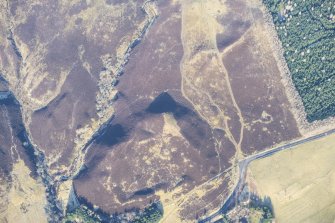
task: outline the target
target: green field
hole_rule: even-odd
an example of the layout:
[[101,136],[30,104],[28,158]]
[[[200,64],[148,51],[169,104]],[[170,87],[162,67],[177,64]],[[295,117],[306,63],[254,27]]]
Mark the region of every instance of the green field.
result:
[[335,2],[332,0],[296,0],[292,1],[274,0],[262,0],[267,7],[272,16],[278,35],[284,49],[284,56],[292,76],[293,83],[302,99],[309,123],[315,120],[320,120],[335,115]]

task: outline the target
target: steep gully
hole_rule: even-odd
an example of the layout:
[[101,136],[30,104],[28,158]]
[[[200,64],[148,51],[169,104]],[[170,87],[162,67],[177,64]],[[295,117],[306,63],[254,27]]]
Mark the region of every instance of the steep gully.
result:
[[[49,217],[48,221],[52,223],[60,222],[60,220],[64,214],[64,209],[57,197],[57,189],[60,183],[67,180],[75,178],[80,172],[84,165],[83,160],[78,157],[75,158],[74,163],[80,160],[80,165],[73,165],[70,174],[58,177],[61,179],[57,181],[48,173],[50,172],[43,152],[34,146],[27,131],[25,129],[21,137],[22,142],[25,142],[27,151],[37,170],[39,177],[41,177],[46,193],[47,205],[45,209]],[[146,24],[140,32],[138,36],[130,42],[127,49],[120,67],[117,68],[118,72],[117,76],[121,75],[125,65],[133,48],[137,46],[154,22],[158,15],[155,13],[155,9],[151,8],[150,4],[154,2],[154,0],[148,0],[143,3],[142,8],[147,16]],[[81,157],[84,157],[89,147],[94,141],[105,129],[114,117],[112,116],[103,124],[101,126],[85,144],[82,148],[82,152]],[[12,91],[0,91],[0,100],[11,100],[20,107],[21,113],[21,120],[23,124],[22,116],[23,110],[21,105],[14,95]],[[15,53],[19,61],[22,62],[23,58],[17,46],[13,37],[13,33],[11,28],[8,28],[10,34],[8,38]],[[78,203],[75,193],[72,188],[70,195],[69,203]],[[7,82],[0,73],[0,81],[4,84],[8,84]]]
[[[47,205],[45,209],[49,216],[49,222],[58,222],[62,212],[59,203],[56,198],[56,192],[55,185],[51,177],[48,173],[48,168],[46,163],[44,154],[33,147],[26,130],[24,129],[18,136],[24,147],[25,151],[36,168],[36,171],[42,180],[43,184],[46,189],[46,193]],[[12,92],[10,91],[0,91],[0,103],[4,100],[10,101],[10,103],[19,106],[21,111],[21,119],[20,121],[23,125],[22,114],[22,108]],[[0,82],[5,82],[0,77]]]

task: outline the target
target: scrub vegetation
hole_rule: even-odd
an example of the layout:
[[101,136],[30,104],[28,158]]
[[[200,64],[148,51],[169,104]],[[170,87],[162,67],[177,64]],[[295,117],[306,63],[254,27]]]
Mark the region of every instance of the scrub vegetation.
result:
[[82,223],[80,222],[89,223],[95,223],[102,222],[95,216],[94,212],[90,211],[87,207],[82,205],[71,212],[67,213],[66,217],[63,219],[63,223]]
[[163,214],[163,210],[160,204],[161,203],[153,203],[148,207],[144,209],[144,211],[137,216],[135,218],[132,222],[135,223],[158,223],[161,218],[162,218]]

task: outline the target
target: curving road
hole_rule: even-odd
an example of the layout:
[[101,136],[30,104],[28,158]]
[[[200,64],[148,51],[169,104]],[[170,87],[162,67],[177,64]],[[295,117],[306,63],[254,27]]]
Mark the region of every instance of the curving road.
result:
[[234,204],[245,183],[246,174],[249,163],[255,160],[260,159],[262,159],[271,156],[276,153],[285,150],[290,149],[298,145],[322,138],[335,133],[335,129],[334,129],[306,138],[294,141],[278,147],[265,151],[252,155],[238,162],[240,172],[239,177],[239,179],[235,188],[223,205],[219,210],[210,216],[207,217],[197,222],[202,223],[211,222],[212,220],[222,214],[227,212],[230,207]]

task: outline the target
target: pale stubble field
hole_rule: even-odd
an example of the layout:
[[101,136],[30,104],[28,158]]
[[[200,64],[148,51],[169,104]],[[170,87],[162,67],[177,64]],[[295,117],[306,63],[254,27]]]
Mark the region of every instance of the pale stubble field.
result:
[[250,178],[255,183],[258,193],[262,196],[269,196],[273,204],[276,222],[282,222],[287,223],[292,222],[296,223],[300,222],[309,223],[319,222],[321,223],[334,222],[335,216],[335,173],[334,169],[335,155],[335,135],[331,135],[322,139],[307,143],[264,159],[251,162],[249,174]]

